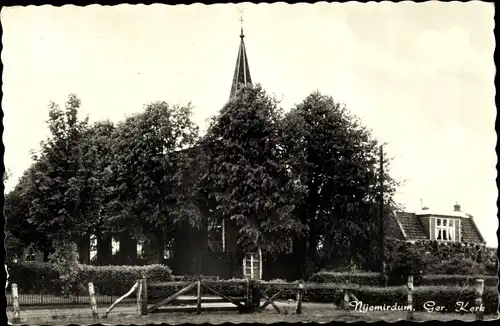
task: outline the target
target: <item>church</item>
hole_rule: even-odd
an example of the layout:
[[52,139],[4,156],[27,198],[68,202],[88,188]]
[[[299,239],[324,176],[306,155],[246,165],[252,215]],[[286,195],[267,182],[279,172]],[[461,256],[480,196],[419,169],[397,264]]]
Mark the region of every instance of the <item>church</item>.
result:
[[[211,213],[205,210],[201,229],[188,225],[177,225],[175,232],[175,239],[167,239],[164,233],[160,231],[151,238],[148,244],[139,242],[131,238],[127,231],[117,234],[105,234],[85,236],[78,242],[79,254],[81,263],[104,265],[112,264],[119,265],[126,265],[157,263],[162,263],[170,267],[175,275],[196,275],[217,276],[221,278],[240,278],[249,274],[252,278],[262,278],[262,259],[260,251],[253,253],[244,254],[238,250],[237,241],[238,228],[230,221],[222,221],[222,223],[214,223],[210,218]],[[241,25],[240,40],[234,73],[231,84],[229,99],[236,95],[239,87],[252,82],[244,39],[243,27]]]

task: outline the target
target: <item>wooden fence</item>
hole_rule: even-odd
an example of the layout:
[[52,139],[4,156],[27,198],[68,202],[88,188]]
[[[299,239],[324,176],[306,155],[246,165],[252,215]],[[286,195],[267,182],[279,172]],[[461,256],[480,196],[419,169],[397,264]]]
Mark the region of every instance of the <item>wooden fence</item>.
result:
[[[315,289],[338,289],[338,284],[324,283],[283,283],[243,280],[225,281],[200,279],[193,281],[178,281],[163,283],[159,285],[183,287],[182,289],[152,305],[148,305],[148,286],[147,279],[138,280],[129,291],[114,302],[106,311],[104,318],[122,301],[136,291],[137,309],[137,316],[145,316],[151,313],[182,312],[194,312],[198,313],[213,311],[237,311],[250,313],[265,310],[270,304],[278,313],[282,313],[281,309],[275,302],[278,296],[286,289],[296,290],[296,313],[301,314],[304,291]],[[246,290],[243,297],[230,297],[214,289],[214,285],[222,285],[229,286],[244,285]],[[12,284],[13,307],[14,313],[12,323],[20,323],[21,317],[17,288],[17,284]],[[90,298],[90,306],[93,318],[99,318],[93,283],[89,282],[88,287]],[[476,300],[476,306],[482,306],[482,298],[484,290],[484,279],[477,279],[475,288]],[[342,303],[342,309],[348,310],[352,309],[350,302],[360,302],[350,291],[344,289],[344,299]],[[409,308],[413,308],[413,277],[409,276],[408,281],[407,299]],[[260,304],[260,299],[257,305],[252,299],[256,289],[264,300],[264,304]],[[484,320],[482,309],[475,310],[476,320]],[[181,298],[181,296],[196,290],[195,298]],[[214,304],[216,303],[230,303],[230,306],[208,306],[205,304]],[[413,309],[408,309],[407,320],[413,320]],[[280,288],[277,292],[269,296],[265,290]],[[203,292],[212,294],[212,297],[203,297]],[[187,306],[175,306],[175,304],[183,304]]]

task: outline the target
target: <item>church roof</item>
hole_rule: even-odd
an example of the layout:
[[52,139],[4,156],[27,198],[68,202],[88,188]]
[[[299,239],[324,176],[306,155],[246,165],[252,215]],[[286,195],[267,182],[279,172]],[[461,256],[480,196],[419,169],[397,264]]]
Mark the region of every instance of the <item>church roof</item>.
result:
[[243,28],[241,28],[240,40],[240,44],[233,78],[230,95],[230,98],[236,95],[236,93],[242,83],[243,84],[252,83],[248,62],[245,46],[244,39]]

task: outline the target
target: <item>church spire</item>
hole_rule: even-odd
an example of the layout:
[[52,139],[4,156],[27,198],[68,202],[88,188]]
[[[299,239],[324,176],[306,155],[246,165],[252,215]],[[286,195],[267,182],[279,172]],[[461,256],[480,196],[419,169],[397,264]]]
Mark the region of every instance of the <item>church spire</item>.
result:
[[241,25],[240,44],[233,78],[230,96],[231,99],[235,95],[241,84],[252,83],[250,73],[246,51],[244,42],[243,23],[243,19],[241,16],[240,19]]

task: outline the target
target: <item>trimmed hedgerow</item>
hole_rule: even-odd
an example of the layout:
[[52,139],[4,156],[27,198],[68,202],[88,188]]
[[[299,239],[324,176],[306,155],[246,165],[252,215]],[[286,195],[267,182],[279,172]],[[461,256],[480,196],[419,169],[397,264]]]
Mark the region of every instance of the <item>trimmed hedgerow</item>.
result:
[[[172,273],[171,269],[167,266],[163,265],[129,266],[125,265],[119,266],[105,266],[79,265],[80,269],[76,277],[76,281],[71,283],[71,289],[73,293],[85,293],[89,282],[93,282],[96,289],[96,293],[104,295],[121,295],[128,291],[135,281],[144,277],[153,282],[162,282],[171,281]],[[25,262],[13,264],[10,268],[10,283],[17,283],[20,293],[41,293],[39,292],[59,294],[61,288],[64,283],[59,279],[59,275],[51,263]]]
[[361,285],[376,286],[382,285],[382,281],[380,273],[372,272],[355,272],[351,273],[347,272],[332,272],[324,271],[313,274],[309,279],[309,282],[326,283],[332,283],[347,284],[352,283]]
[[483,275],[470,277],[467,275],[426,275],[421,277],[418,282],[415,282],[415,285],[419,285],[426,286],[430,285],[437,286],[458,286],[473,285],[478,278],[485,280],[485,286],[498,286],[498,276],[493,276]]
[[145,277],[149,280],[155,282],[162,282],[171,281],[172,271],[167,266],[161,265],[133,266],[124,265],[120,266],[103,266],[81,265],[81,269],[77,276],[77,283],[82,284],[88,284],[88,282],[93,282],[96,288],[97,293],[109,295],[117,295],[126,293],[137,280]]
[[[324,271],[313,274],[309,280],[310,282],[344,284],[352,284],[374,286],[382,286],[382,280],[379,273],[364,272],[356,272],[352,273],[344,272],[332,272]],[[440,274],[438,275],[418,275],[414,276],[414,285],[417,286],[425,285],[446,286],[461,286],[474,284],[475,279],[480,278],[485,280],[485,286],[498,286],[498,276],[480,275],[471,276],[465,275],[452,275]],[[406,282],[400,281],[398,285],[405,285]]]
[[42,278],[47,281],[59,279],[59,273],[54,269],[53,265],[49,263],[31,262],[19,262],[8,266],[9,270],[9,283],[24,282],[37,282],[42,280]]

